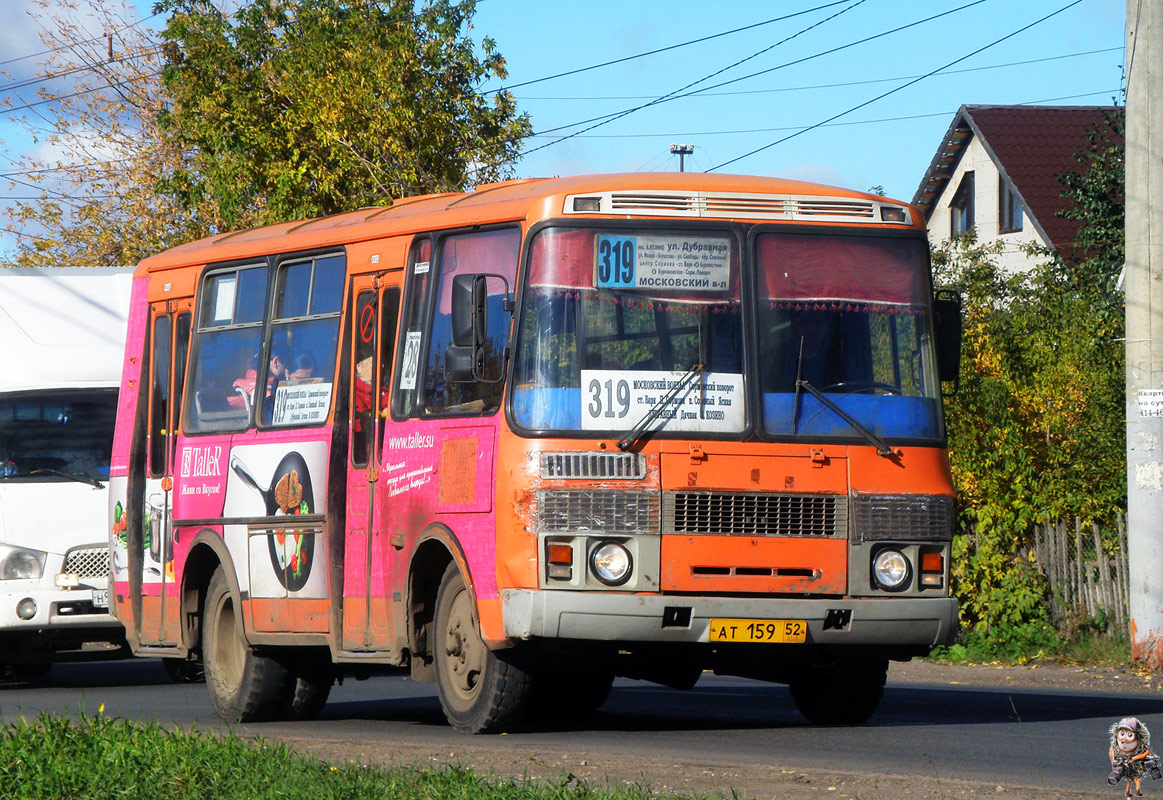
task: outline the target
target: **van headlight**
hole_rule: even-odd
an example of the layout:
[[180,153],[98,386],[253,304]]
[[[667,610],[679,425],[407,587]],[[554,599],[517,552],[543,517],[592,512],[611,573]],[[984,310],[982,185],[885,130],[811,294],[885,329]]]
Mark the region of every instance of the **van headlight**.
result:
[[47,553],[29,548],[23,548],[0,545],[0,580],[19,580],[38,579],[42,576]]

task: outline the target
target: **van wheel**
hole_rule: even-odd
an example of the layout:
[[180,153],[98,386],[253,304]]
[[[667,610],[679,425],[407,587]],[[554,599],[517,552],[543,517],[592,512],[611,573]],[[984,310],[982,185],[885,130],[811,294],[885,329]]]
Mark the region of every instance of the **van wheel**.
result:
[[806,660],[801,663],[796,676],[788,685],[799,712],[815,725],[858,725],[869,719],[877,709],[882,696],[888,669],[888,659],[857,655],[846,655],[824,665],[814,664]]
[[474,611],[473,599],[456,564],[452,562],[446,570],[438,590],[435,617],[434,655],[437,690],[444,713],[451,726],[461,733],[495,733],[511,729],[522,717],[531,689],[531,675],[516,665],[500,660],[483,642]]
[[241,609],[237,607],[223,570],[219,566],[210,582],[204,606],[202,650],[206,684],[214,707],[219,716],[226,720],[242,722],[266,721],[277,715],[282,709],[289,677],[286,669],[274,658],[262,655],[244,641]]

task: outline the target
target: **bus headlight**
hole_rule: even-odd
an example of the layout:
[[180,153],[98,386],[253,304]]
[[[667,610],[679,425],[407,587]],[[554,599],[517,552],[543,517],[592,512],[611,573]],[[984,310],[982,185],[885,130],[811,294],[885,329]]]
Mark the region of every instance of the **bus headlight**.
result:
[[617,586],[625,583],[629,578],[632,572],[633,560],[629,551],[623,544],[613,541],[602,541],[591,550],[589,560],[590,570],[595,577],[604,584],[611,586]]
[[909,580],[911,571],[909,562],[903,553],[895,549],[883,549],[878,552],[873,561],[873,574],[877,584],[883,589],[893,591],[901,589]]
[[42,575],[47,553],[29,548],[20,548],[0,545],[0,580],[40,579]]

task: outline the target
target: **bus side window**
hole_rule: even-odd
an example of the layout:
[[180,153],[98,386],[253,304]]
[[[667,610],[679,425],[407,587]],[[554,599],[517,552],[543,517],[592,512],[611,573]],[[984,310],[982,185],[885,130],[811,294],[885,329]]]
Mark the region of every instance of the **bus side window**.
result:
[[[509,289],[513,287],[519,258],[520,230],[513,228],[450,236],[442,241],[440,253],[440,273],[423,377],[425,414],[447,414],[491,413],[500,407],[502,382],[453,383],[445,381],[443,361],[446,349],[452,344],[451,315],[453,277],[457,275],[487,273],[506,277]],[[510,334],[511,316],[504,308],[506,283],[494,277],[488,279],[488,325],[485,341],[485,375],[503,376],[504,354]]]
[[404,299],[404,309],[398,346],[401,356],[398,364],[392,403],[392,415],[399,420],[411,416],[415,411],[424,318],[429,282],[432,248],[430,239],[422,238],[413,243],[406,279],[407,283]]
[[257,359],[261,342],[267,271],[265,264],[213,272],[204,279],[199,302],[196,332],[198,343],[190,374],[191,392],[185,409],[186,431],[195,432],[242,430],[249,425],[258,368]]
[[383,439],[382,435],[384,414],[387,409],[394,357],[394,345],[400,307],[400,287],[389,287],[381,294],[380,321],[380,368],[379,372],[380,382],[381,412],[377,420],[376,433],[376,455],[382,457]]
[[366,328],[362,323],[366,315],[375,313],[375,292],[369,289],[360,292],[355,302],[355,309],[351,317],[353,329],[354,351],[353,355],[354,379],[351,397],[352,409],[352,430],[351,459],[354,467],[367,467],[373,424],[373,393],[375,341],[374,328]]
[[151,477],[159,477],[165,473],[165,449],[170,411],[170,358],[171,354],[170,317],[164,313],[155,318],[152,351],[150,408],[149,449],[149,473]]
[[266,361],[261,371],[265,378],[265,390],[255,392],[255,402],[260,405],[263,424],[278,426],[318,425],[326,422],[331,403],[345,271],[344,255],[333,254],[279,264],[276,280],[275,304]]

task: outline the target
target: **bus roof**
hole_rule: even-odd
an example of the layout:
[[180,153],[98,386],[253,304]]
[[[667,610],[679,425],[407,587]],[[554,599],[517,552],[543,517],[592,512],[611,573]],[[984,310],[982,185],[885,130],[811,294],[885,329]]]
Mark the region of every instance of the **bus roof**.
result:
[[[617,218],[692,218],[755,221],[789,221],[803,224],[882,225],[882,207],[903,209],[902,219],[888,221],[888,227],[925,231],[923,215],[904,202],[837,187],[778,178],[697,173],[622,173],[542,179],[522,179],[478,186],[473,192],[426,195],[399,199],[390,206],[374,207],[321,218],[274,224],[258,228],[221,234],[185,244],[143,260],[138,268],[142,273],[289,251],[345,244],[387,236],[463,226],[564,217]],[[598,211],[575,210],[571,199],[583,196],[598,204]]]
[[0,341],[4,341],[4,355],[0,362],[0,393],[52,389],[118,387],[120,382],[133,269],[129,267],[64,267],[60,268],[0,268]]

